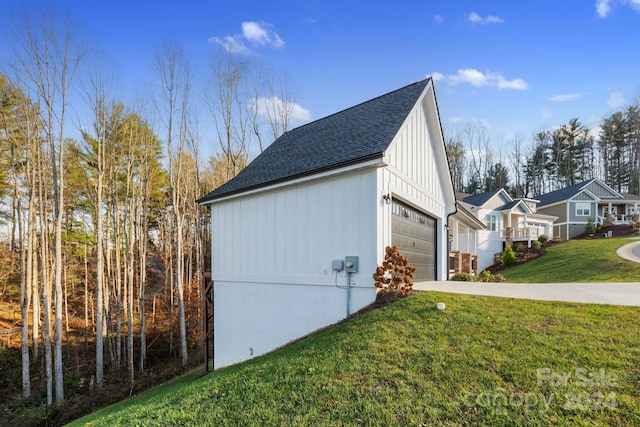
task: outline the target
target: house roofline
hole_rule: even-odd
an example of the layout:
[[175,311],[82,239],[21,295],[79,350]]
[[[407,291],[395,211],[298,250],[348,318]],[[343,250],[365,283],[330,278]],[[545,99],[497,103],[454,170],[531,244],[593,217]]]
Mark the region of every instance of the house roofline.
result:
[[483,230],[487,228],[485,224],[476,217],[466,208],[459,202],[456,202],[456,206],[457,210],[451,215],[455,216],[459,214],[463,216],[479,227],[478,228]]
[[[351,170],[354,171],[371,167],[378,167],[387,165],[379,160],[383,157],[379,156],[367,156],[358,161],[350,161],[331,167],[322,168],[312,171],[264,183],[250,187],[245,187],[240,190],[233,191],[207,198],[196,200],[197,204],[207,205],[226,200],[263,191],[267,191],[287,185],[294,185],[306,181],[314,179],[319,179],[339,173],[346,172],[342,169],[348,168],[347,171]],[[356,165],[360,165],[360,167],[354,168],[349,168]]]

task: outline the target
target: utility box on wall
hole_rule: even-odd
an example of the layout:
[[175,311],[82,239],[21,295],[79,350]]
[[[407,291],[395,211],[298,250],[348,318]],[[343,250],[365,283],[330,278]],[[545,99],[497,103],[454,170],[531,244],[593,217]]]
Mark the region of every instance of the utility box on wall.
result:
[[345,259],[346,272],[349,273],[357,273],[358,271],[358,256],[347,256]]

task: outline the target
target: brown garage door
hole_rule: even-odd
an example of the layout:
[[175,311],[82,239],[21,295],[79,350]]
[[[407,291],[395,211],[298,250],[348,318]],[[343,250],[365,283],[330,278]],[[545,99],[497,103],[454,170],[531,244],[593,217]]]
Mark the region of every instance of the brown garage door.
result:
[[428,215],[409,206],[394,200],[392,207],[392,244],[397,245],[401,253],[408,258],[410,264],[417,269],[413,281],[436,280],[436,220]]

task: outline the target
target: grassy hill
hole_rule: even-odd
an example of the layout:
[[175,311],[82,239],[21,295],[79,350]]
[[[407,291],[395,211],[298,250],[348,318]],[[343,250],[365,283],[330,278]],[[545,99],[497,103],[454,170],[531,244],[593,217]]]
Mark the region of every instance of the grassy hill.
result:
[[536,259],[502,271],[508,282],[535,283],[597,282],[640,282],[640,263],[636,263],[622,259],[616,255],[616,251],[620,246],[637,240],[637,236],[605,239],[600,238],[573,240],[546,248],[546,254]]
[[[428,292],[363,315],[275,352],[197,379],[194,374],[150,391],[74,422],[74,426],[153,425],[208,425],[212,426],[269,425],[386,425],[409,426],[434,425],[640,425],[640,397],[638,393],[640,346],[639,308],[527,301]],[[435,306],[440,300],[448,304],[445,311],[436,311]]]

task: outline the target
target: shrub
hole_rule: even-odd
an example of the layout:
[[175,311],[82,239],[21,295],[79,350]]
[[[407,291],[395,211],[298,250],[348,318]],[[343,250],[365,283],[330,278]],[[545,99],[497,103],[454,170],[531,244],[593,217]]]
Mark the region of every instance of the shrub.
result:
[[533,249],[539,249],[541,245],[542,244],[538,241],[532,241],[531,244]]
[[493,274],[488,270],[483,270],[481,273],[475,276],[465,273],[457,273],[450,277],[450,281],[456,281],[479,282],[499,282],[507,280],[503,275],[499,274]]
[[540,244],[544,244],[548,242],[548,236],[547,236],[543,234],[539,236],[538,241]]
[[589,218],[588,216],[588,221],[586,226],[585,231],[587,234],[594,234],[596,230],[595,221],[594,223],[594,218],[590,216]]
[[479,281],[485,282],[489,282],[491,280],[492,274],[487,270],[483,270],[479,275],[478,277]]
[[450,277],[450,280],[455,281],[474,281],[474,277],[467,273],[457,273]]
[[412,280],[414,276],[415,268],[409,265],[408,259],[401,254],[397,246],[395,245],[391,247],[387,246],[385,252],[385,258],[381,266],[377,267],[376,271],[373,275],[376,287],[380,290],[396,294],[399,297],[404,297],[408,295],[413,288],[413,284]]
[[502,261],[504,265],[511,265],[515,263],[516,261],[516,256],[511,246],[507,246],[504,251],[502,255]]

